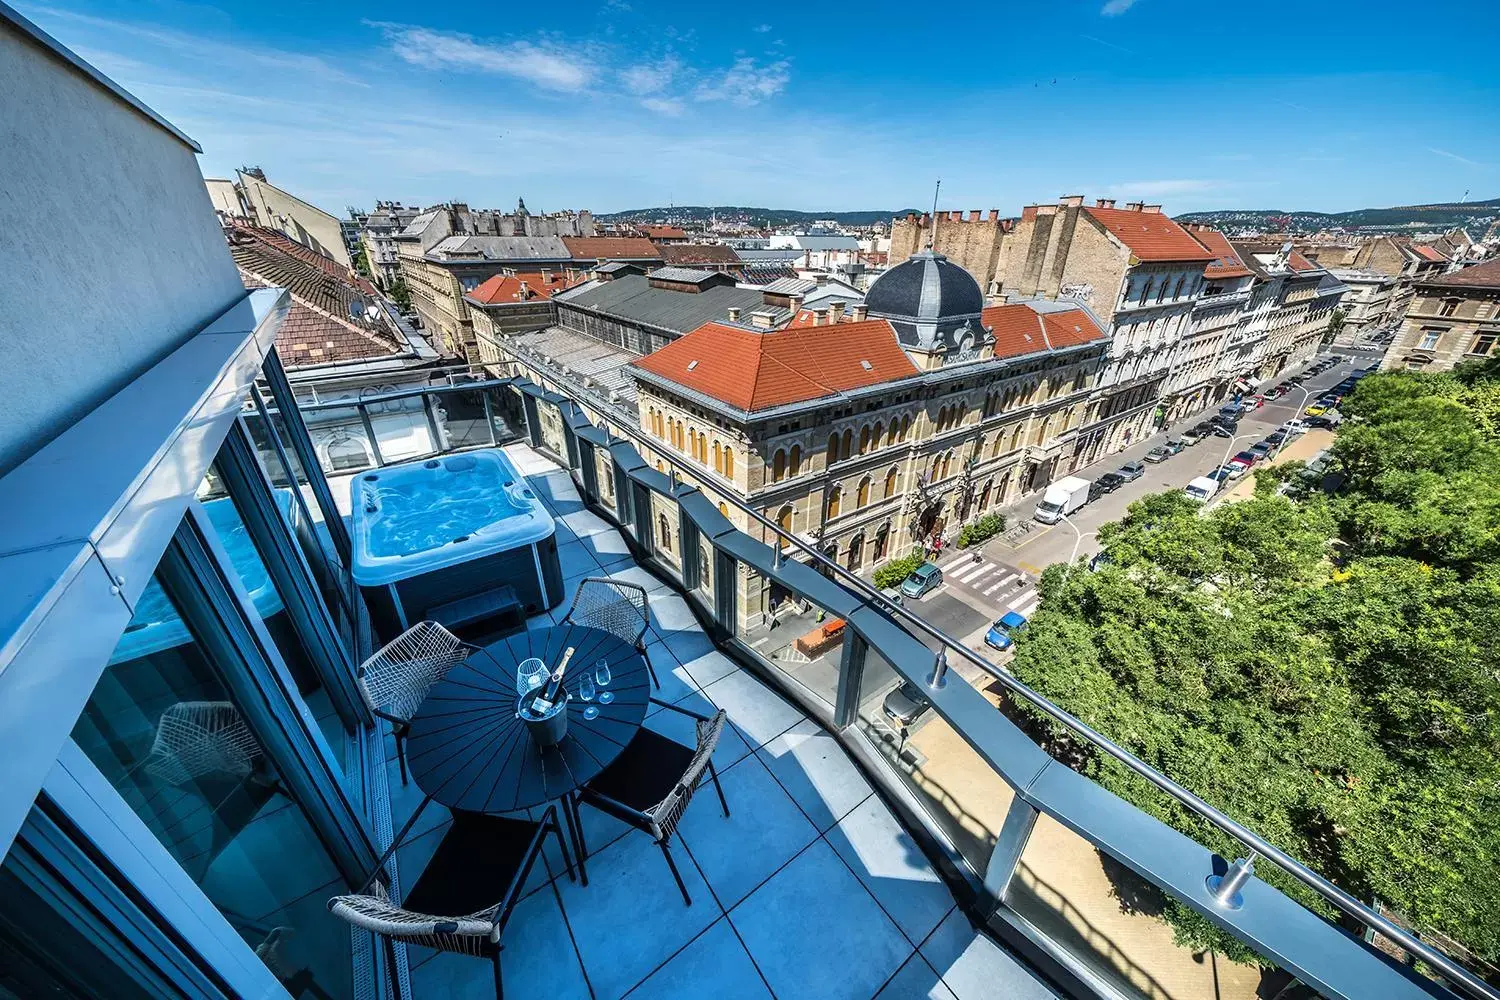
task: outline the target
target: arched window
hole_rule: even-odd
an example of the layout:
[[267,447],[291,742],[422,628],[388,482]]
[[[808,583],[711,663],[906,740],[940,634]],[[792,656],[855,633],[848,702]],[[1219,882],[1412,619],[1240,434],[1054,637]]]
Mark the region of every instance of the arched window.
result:
[[777,514],[776,520],[777,524],[781,531],[787,535],[791,535],[794,530],[794,508],[790,505],[784,505]]
[[857,534],[850,542],[847,557],[847,566],[850,571],[856,571],[861,568],[863,562],[864,534]]
[[800,444],[794,444],[789,452],[788,471],[789,476],[795,477],[800,474],[801,456]]
[[984,448],[986,441],[986,435],[980,435],[974,442],[971,454],[971,458],[976,461],[980,460],[983,456]]
[[984,485],[980,495],[978,506],[979,511],[983,513],[989,506],[991,497],[992,481],[987,480]]
[[846,459],[853,456],[853,437],[851,428],[843,431],[841,440],[840,453],[842,457]]
[[900,428],[898,419],[893,418],[887,432],[887,446],[894,445],[897,440]]
[[1005,436],[1003,430],[995,436],[990,455],[991,459],[997,457],[1001,454],[1004,444]]
[[881,439],[884,429],[883,422],[877,421],[874,427],[871,440],[873,446],[878,449],[881,445]]
[[856,508],[862,508],[868,505],[870,501],[870,490],[872,482],[871,477],[867,475],[860,482],[857,489],[856,504]]
[[1182,297],[1184,284],[1186,279],[1185,277],[1179,277],[1172,298],[1177,299]]
[[953,423],[955,427],[962,424],[967,414],[968,407],[966,403],[961,403],[957,408]]
[[1014,451],[1020,447],[1024,428],[1024,421],[1017,423],[1013,430],[1010,445],[1010,450]]
[[827,499],[825,520],[830,520],[839,516],[841,508],[842,494],[842,487],[836,484],[829,493]]
[[948,410],[945,406],[939,409],[935,422],[935,431],[939,433],[945,432],[948,419]]
[[859,452],[861,455],[866,454],[869,450],[871,435],[870,427],[867,425],[861,429],[859,443]]
[[696,440],[697,433],[695,428],[689,428],[688,433],[688,452],[691,457],[696,458],[697,453]]
[[735,471],[735,465],[734,452],[727,444],[724,449],[724,474],[726,477],[733,478]]
[[671,531],[669,521],[665,514],[658,514],[658,524],[659,542],[663,549],[667,550],[671,550]]
[[897,489],[899,473],[897,467],[893,466],[888,471],[885,478],[884,491],[884,497],[888,499],[894,497]]
[[715,471],[722,474],[723,470],[723,454],[719,441],[714,441],[712,449],[713,451],[713,463]]
[[829,435],[827,446],[827,453],[826,464],[831,465],[835,463],[839,460],[839,437],[837,432],[834,432]]
[[730,516],[726,503],[722,501],[720,501],[717,506],[720,513],[727,518]]
[[340,436],[330,441],[326,448],[327,458],[332,469],[336,471],[364,469],[373,464],[369,453],[364,443],[354,437]]
[[786,454],[784,450],[779,449],[774,453],[772,465],[772,482],[779,482],[785,477],[786,461]]
[[951,467],[953,458],[953,452],[951,449],[943,455],[942,474],[942,478],[946,479],[950,477],[952,473]]
[[909,414],[902,417],[899,440],[903,441],[907,440],[909,436],[912,420]]

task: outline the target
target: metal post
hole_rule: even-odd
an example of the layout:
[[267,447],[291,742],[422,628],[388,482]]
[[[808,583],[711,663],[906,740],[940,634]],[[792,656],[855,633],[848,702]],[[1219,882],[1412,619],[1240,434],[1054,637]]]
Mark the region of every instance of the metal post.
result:
[[487,389],[478,390],[482,400],[490,447],[495,447],[499,443],[495,431],[491,395]]
[[368,438],[377,467],[384,467],[385,463],[372,422],[363,403],[356,403],[356,408]]
[[1223,876],[1211,875],[1206,878],[1206,885],[1216,904],[1224,909],[1237,910],[1243,906],[1243,898],[1240,890],[1254,872],[1254,861],[1257,856],[1252,850],[1249,858],[1238,859],[1231,864]]
[[449,443],[444,441],[442,433],[433,408],[431,394],[424,392],[420,397],[426,418],[433,445],[433,451],[440,454],[449,450]]
[[984,876],[984,886],[997,904],[1004,901],[1039,814],[1038,810],[1017,795],[1012,800],[993,849]]

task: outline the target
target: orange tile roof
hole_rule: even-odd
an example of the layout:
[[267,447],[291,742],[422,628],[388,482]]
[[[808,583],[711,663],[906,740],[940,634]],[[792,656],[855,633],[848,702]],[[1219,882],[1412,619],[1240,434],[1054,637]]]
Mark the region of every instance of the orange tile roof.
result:
[[632,260],[661,260],[659,249],[649,240],[638,237],[561,237],[562,241],[574,259],[583,260],[623,259]]
[[1301,271],[1318,270],[1319,266],[1294,249],[1288,256],[1288,265],[1291,270],[1296,271]]
[[545,275],[537,273],[499,274],[492,276],[464,297],[486,304],[493,304],[522,301],[521,286],[524,281],[527,288],[526,300],[545,299],[557,293],[572,286],[564,275],[552,271]]
[[635,367],[746,412],[805,401],[918,375],[917,369],[901,349],[889,321],[881,319],[819,327],[804,326],[761,332],[711,321],[637,361]]
[[1210,278],[1225,278],[1250,276],[1253,272],[1244,265],[1225,234],[1216,229],[1204,226],[1195,226],[1190,231],[1192,236],[1214,255],[1215,259],[1205,267],[1204,276]]
[[993,331],[995,339],[994,357],[1001,358],[1015,357],[1048,349],[1061,349],[1107,339],[1107,335],[1085,310],[1077,309],[1055,312],[1040,313],[1025,303],[989,306],[982,311],[981,322]]
[[646,237],[652,239],[687,239],[687,232],[679,227],[668,225],[648,225],[642,227]]
[[1448,263],[1448,258],[1435,248],[1427,245],[1418,244],[1414,244],[1409,248],[1414,252],[1428,260],[1435,262]]
[[1215,256],[1178,223],[1162,213],[1095,207],[1086,207],[1082,210],[1116,237],[1141,261],[1209,261]]

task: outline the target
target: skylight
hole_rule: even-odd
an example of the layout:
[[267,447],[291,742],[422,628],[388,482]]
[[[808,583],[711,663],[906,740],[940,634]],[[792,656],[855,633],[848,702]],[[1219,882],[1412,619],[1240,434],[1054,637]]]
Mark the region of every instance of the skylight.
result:
[[687,366],[687,370],[691,371],[695,369],[700,362],[696,359],[689,362]]
[[860,363],[863,369],[867,371],[873,370],[873,365],[868,360],[862,359]]

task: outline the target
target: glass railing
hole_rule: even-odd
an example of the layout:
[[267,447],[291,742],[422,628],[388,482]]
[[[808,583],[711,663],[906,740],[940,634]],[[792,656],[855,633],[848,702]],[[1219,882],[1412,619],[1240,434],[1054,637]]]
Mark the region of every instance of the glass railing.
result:
[[[1106,996],[1253,1000],[1298,979],[1326,997],[1452,996],[1439,982],[1398,967],[1357,938],[1365,928],[1381,932],[1463,996],[1493,1000],[1500,995],[1443,954],[1375,912],[1040,696],[983,657],[895,605],[712,482],[698,482],[690,465],[675,465],[635,432],[634,416],[589,390],[560,386],[555,373],[527,369],[524,375],[478,381],[464,390],[484,394],[465,411],[446,407],[441,451],[500,443],[517,436],[570,471],[581,496],[594,512],[621,529],[637,561],[674,583],[716,639],[826,726],[882,787],[940,869],[974,900],[970,912],[1002,936],[1041,947],[1080,988]],[[1343,927],[1252,877],[1241,909],[1222,907],[1206,886],[1207,876],[1224,871],[1226,860],[1044,753],[1015,720],[1024,701],[1186,807],[1195,817],[1319,894]],[[1181,943],[1162,914],[1169,905],[1191,910],[1244,941],[1239,961]],[[493,429],[495,413],[505,413],[508,435],[454,432],[454,414],[468,413],[471,429],[481,404]],[[750,533],[733,528],[722,511],[729,510]]]

